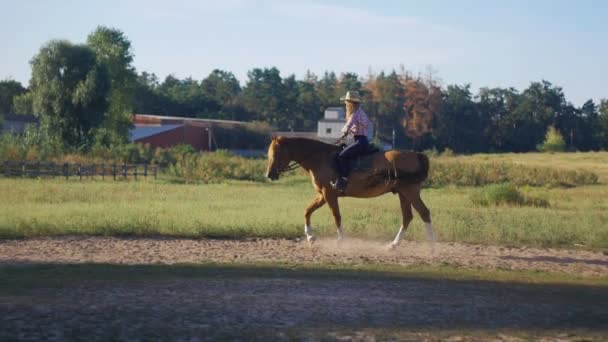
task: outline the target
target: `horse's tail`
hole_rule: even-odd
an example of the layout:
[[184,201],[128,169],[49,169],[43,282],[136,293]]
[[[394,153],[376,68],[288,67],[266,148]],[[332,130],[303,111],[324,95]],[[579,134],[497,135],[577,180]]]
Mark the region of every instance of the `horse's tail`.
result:
[[418,160],[421,166],[419,170],[424,176],[424,180],[423,178],[422,181],[427,180],[430,166],[428,155],[427,157],[424,153],[417,153]]

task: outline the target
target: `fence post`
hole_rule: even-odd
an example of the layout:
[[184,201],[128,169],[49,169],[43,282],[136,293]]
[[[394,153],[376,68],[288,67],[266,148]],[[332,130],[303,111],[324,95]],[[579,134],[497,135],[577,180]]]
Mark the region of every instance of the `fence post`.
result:
[[24,177],[26,172],[26,164],[23,160],[21,163],[21,176]]
[[66,180],[68,180],[69,176],[69,167],[68,163],[64,163],[63,166],[63,170]]
[[158,179],[157,178],[158,165],[155,165],[154,168],[154,179]]
[[7,177],[9,176],[9,162],[7,159],[4,163],[4,176]]
[[136,163],[134,166],[134,177],[137,182],[138,172],[137,174],[138,170],[138,166]]
[[106,162],[102,163],[102,180],[105,180],[105,163]]
[[126,163],[123,163],[123,178],[126,179],[127,177],[127,167]]
[[144,178],[147,179],[148,171],[148,164],[144,164]]
[[81,164],[77,164],[78,171],[77,171],[79,176],[79,180],[82,180],[82,168]]

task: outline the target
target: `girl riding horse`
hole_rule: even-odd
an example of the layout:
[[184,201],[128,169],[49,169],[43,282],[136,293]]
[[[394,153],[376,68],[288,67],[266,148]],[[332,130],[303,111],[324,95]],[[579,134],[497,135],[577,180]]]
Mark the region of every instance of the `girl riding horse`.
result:
[[350,161],[357,156],[362,154],[369,149],[369,143],[367,137],[367,133],[370,121],[360,105],[361,100],[357,91],[349,91],[340,100],[345,102],[347,122],[342,129],[343,135],[341,139],[345,138],[350,134],[354,135],[354,143],[348,146],[338,154],[337,160],[338,178],[331,184],[334,189],[340,192],[344,192],[348,182],[347,177],[349,173]]

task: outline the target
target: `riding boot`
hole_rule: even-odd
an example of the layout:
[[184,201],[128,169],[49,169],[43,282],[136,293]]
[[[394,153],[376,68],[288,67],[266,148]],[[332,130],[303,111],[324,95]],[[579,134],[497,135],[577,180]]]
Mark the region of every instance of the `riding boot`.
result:
[[334,190],[336,190],[340,192],[344,192],[347,186],[347,179],[344,177],[338,177],[335,182],[330,182],[330,184]]

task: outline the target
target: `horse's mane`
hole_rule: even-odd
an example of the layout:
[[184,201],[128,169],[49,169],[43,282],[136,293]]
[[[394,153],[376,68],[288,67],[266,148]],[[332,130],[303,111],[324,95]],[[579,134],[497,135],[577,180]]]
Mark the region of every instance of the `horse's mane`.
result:
[[338,145],[326,143],[318,140],[308,138],[294,137],[279,137],[280,144],[293,145],[306,146],[307,148],[311,148],[315,150],[334,150],[339,148]]

